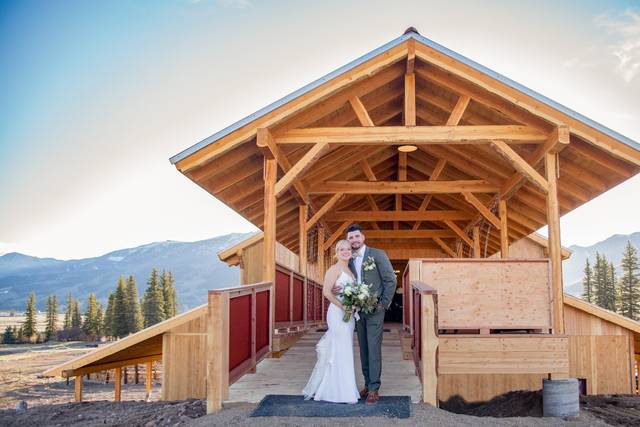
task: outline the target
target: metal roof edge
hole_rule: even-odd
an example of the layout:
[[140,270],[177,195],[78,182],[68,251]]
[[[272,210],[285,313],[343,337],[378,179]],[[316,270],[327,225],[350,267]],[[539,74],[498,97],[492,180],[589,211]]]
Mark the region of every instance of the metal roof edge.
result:
[[337,69],[278,100],[221,130],[190,147],[175,155],[169,159],[173,165],[190,155],[221,138],[244,126],[254,120],[267,114],[294,99],[305,94],[326,82],[356,67],[378,55],[398,45],[412,37],[414,33],[409,33],[401,36],[344,65]]
[[505,76],[486,67],[419,34],[413,33],[412,37],[424,44],[462,63],[499,81],[504,84],[529,96],[569,116],[574,119],[578,120],[598,131],[624,143],[634,149],[640,151],[640,143],[633,140],[557,102]]
[[615,139],[640,152],[640,143],[633,140],[529,88],[464,56],[417,33],[409,32],[385,44],[312,82],[223,129],[175,155],[169,159],[171,163],[175,164],[208,145],[296,98],[316,88],[322,84],[352,69],[391,48],[411,38],[482,73],[551,107],[589,126],[595,130]]

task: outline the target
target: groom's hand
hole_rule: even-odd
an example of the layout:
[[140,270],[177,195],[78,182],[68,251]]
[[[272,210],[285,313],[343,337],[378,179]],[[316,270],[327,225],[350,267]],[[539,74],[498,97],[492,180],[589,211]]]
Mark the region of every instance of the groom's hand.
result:
[[334,286],[332,288],[332,292],[334,295],[338,295],[342,289],[340,285],[334,284]]

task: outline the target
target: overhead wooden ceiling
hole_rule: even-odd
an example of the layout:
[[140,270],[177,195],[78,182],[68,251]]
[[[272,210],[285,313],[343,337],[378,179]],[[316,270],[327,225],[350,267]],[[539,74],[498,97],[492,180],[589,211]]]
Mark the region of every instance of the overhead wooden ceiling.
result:
[[[640,169],[640,151],[563,112],[532,99],[531,95],[519,92],[489,75],[482,73],[421,43],[419,37],[407,37],[399,43],[381,51],[347,71],[261,115],[176,161],[178,170],[261,229],[264,213],[263,154],[256,145],[257,128],[267,128],[276,140],[295,129],[334,127],[360,127],[367,124],[380,127],[405,125],[405,76],[410,66],[415,79],[415,126],[447,126],[517,125],[548,135],[567,129],[569,142],[559,154],[558,198],[561,216],[635,175]],[[508,198],[508,234],[512,242],[546,225],[546,195],[531,179],[525,179],[496,144],[444,143],[420,146],[417,151],[401,155],[394,144],[372,140],[370,145],[331,145],[295,184],[307,189],[320,186],[327,181],[376,181],[482,180],[499,189],[501,195]],[[449,230],[436,238],[394,238],[392,242],[379,233],[378,244],[400,247],[453,247],[460,237],[455,229],[470,231],[470,224],[481,224],[487,257],[500,249],[500,231],[478,211],[483,207],[497,215],[497,194],[476,192],[474,201],[460,193],[438,194],[347,194],[341,197],[314,193],[309,194],[310,218],[333,197],[337,202],[319,222],[330,236],[350,221],[341,211],[394,211],[399,207],[404,211],[456,211],[455,218],[448,221],[383,220],[359,222],[375,236],[375,230]],[[277,240],[295,252],[298,248],[298,191],[293,186],[277,200]],[[544,165],[539,152],[541,144],[520,142],[507,145],[543,177]],[[310,150],[313,144],[277,144],[289,167],[279,165],[278,180]]]

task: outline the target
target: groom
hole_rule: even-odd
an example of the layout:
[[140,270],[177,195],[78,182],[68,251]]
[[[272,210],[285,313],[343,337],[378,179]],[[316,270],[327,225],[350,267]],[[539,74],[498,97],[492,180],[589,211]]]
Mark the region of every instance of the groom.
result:
[[359,313],[360,318],[356,323],[356,327],[360,350],[360,357],[365,383],[364,389],[360,391],[360,398],[366,399],[366,403],[372,405],[377,403],[379,399],[379,394],[382,359],[381,347],[382,343],[385,312],[391,304],[396,288],[396,276],[386,253],[382,250],[368,247],[364,244],[365,236],[358,224],[353,224],[347,228],[347,238],[354,253],[349,263],[350,269],[358,281],[372,286],[372,291],[377,293],[379,297],[376,310],[371,314]]

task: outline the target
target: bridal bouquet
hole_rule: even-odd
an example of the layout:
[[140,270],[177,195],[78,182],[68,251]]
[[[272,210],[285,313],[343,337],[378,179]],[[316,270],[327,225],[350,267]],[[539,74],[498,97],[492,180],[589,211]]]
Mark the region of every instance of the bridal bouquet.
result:
[[348,322],[352,315],[360,311],[364,313],[371,313],[375,311],[378,298],[378,294],[371,291],[371,285],[367,285],[364,283],[346,283],[339,295],[342,299],[342,303],[345,308],[345,312],[343,317],[343,321]]

